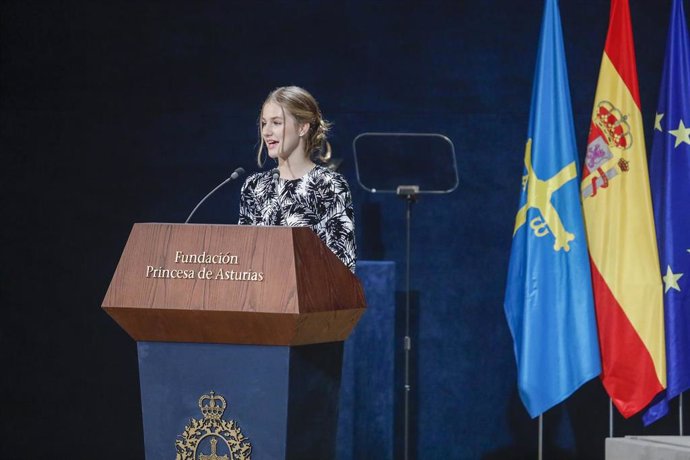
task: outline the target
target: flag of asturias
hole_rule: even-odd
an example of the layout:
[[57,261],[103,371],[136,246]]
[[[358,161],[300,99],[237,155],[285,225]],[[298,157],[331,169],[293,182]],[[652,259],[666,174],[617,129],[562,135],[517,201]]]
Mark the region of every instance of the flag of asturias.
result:
[[581,189],[590,256],[602,362],[602,379],[604,387],[623,416],[627,418],[642,410],[666,385],[662,291],[649,182],[635,58],[628,0],[612,0],[608,33],[602,59],[588,139]]
[[664,287],[665,323],[667,370],[667,389],[664,397],[650,408],[643,416],[644,424],[650,424],[668,413],[668,402],[690,388],[690,158],[690,40],[681,0],[674,0],[667,40],[665,61],[655,122],[650,164],[650,177],[662,278]]
[[518,387],[521,398],[530,415],[534,418],[565,399],[584,383],[600,374],[600,362],[584,225],[579,195],[577,157],[569,89],[560,18],[557,0],[546,0],[534,81],[528,135],[525,152],[521,194],[514,229],[504,305],[506,316],[513,338],[518,371]]

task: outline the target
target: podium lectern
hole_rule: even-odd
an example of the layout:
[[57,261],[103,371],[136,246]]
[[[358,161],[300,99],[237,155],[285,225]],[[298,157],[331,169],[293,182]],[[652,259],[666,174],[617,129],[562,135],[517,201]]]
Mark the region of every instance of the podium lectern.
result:
[[[134,225],[103,302],[103,309],[138,342],[146,459],[225,458],[280,459],[325,459],[334,457],[338,397],[342,357],[342,344],[364,311],[365,301],[360,282],[309,228],[146,223]],[[232,420],[223,426],[237,426],[233,440],[208,430],[191,433],[190,426],[211,426],[211,418]]]

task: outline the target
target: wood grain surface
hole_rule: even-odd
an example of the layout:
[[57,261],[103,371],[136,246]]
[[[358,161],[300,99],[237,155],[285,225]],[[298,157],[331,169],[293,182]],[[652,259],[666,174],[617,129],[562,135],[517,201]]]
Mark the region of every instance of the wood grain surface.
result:
[[[102,306],[135,340],[286,345],[344,341],[365,309],[365,301],[359,281],[309,228],[291,227],[256,227],[248,226],[142,223],[134,225],[103,302]],[[187,255],[200,254],[237,256],[237,265],[213,263],[182,263],[175,258],[178,251]],[[152,277],[153,270],[193,271],[193,279]],[[263,281],[215,279],[230,271],[236,279],[243,272]],[[202,269],[211,270],[211,279],[197,276]]]

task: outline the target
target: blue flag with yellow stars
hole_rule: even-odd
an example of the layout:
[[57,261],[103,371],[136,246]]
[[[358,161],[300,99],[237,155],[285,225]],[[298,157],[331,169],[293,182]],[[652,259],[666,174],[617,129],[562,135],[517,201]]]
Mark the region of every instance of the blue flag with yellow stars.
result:
[[600,374],[600,361],[589,262],[579,189],[577,155],[567,72],[558,4],[556,0],[546,0],[534,81],[521,191],[514,229],[504,304],[505,313],[514,342],[514,350],[517,363],[519,394],[530,416],[536,417],[565,399],[584,383]]
[[653,143],[650,158],[650,179],[657,237],[664,290],[664,307],[666,336],[667,388],[642,417],[646,426],[667,414],[669,401],[690,388],[690,43],[682,0],[673,0],[658,107],[655,119]]

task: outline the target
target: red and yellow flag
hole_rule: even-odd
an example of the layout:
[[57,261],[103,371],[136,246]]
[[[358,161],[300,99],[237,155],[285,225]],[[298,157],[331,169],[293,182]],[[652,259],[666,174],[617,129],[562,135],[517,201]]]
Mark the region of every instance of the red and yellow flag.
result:
[[666,385],[663,302],[661,280],[651,200],[635,58],[628,0],[612,0],[608,33],[600,70],[581,185],[582,198],[589,249],[602,362],[602,379],[604,386],[621,414],[627,418],[644,409]]

